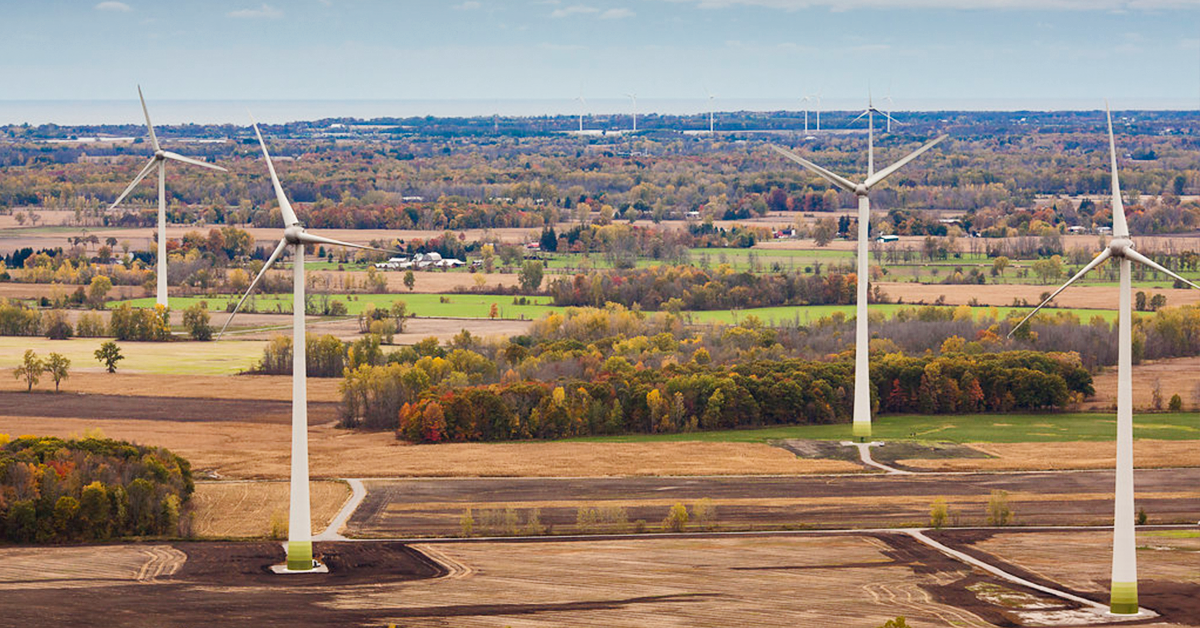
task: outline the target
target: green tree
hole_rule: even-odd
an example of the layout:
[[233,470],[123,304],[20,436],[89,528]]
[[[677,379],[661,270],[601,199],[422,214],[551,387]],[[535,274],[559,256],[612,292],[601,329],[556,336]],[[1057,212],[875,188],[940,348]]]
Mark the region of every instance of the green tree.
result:
[[1182,411],[1182,400],[1179,394],[1175,394],[1170,398],[1168,406],[1168,410],[1173,413],[1177,413]]
[[403,279],[403,283],[410,292],[414,290],[416,280],[415,275],[411,269],[406,271]]
[[112,341],[105,341],[94,353],[95,358],[103,364],[109,373],[114,373],[116,370],[116,364],[124,358],[117,344]]
[[880,628],[910,628],[906,621],[905,617],[899,616],[894,619],[886,621],[885,623],[880,626]]
[[49,355],[45,363],[45,368],[50,374],[55,384],[55,392],[59,392],[60,385],[61,381],[69,377],[69,369],[71,360],[60,354],[52,352]]
[[535,260],[531,260],[524,263],[519,274],[519,282],[523,290],[530,293],[537,292],[540,288],[543,279],[544,267],[540,261]]
[[210,324],[210,316],[206,302],[202,302],[193,305],[185,309],[183,315],[183,323],[193,339],[199,341],[207,341],[212,339],[212,328]]
[[994,276],[998,275],[1003,277],[1005,269],[1009,266],[1010,261],[1008,257],[1004,256],[1000,256],[994,259],[992,267],[992,272]]
[[45,364],[36,354],[32,349],[26,349],[22,363],[14,369],[14,379],[24,379],[27,384],[27,392],[31,392],[32,388],[39,382],[41,376],[45,370]]

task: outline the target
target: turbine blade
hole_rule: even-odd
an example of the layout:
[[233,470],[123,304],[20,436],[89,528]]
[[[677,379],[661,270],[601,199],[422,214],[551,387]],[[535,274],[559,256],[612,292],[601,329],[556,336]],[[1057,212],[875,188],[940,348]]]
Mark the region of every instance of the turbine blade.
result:
[[156,152],[161,149],[155,133],[154,128],[151,122],[147,107],[145,103],[142,91],[139,84],[138,89],[139,97],[144,114],[152,145],[152,146]]
[[1171,271],[1131,248],[1125,248],[1124,255],[1132,260],[1139,262],[1188,285],[1194,288],[1200,289],[1200,286],[1186,279]]
[[901,125],[903,123],[895,119],[887,112],[877,109],[874,111],[884,116],[888,120],[897,125]]
[[836,186],[844,190],[852,193],[856,191],[856,187],[854,183],[801,157],[793,152],[775,145],[770,145],[771,148],[781,155],[793,161],[810,170]]
[[279,257],[283,250],[288,244],[287,239],[282,239],[267,260],[237,305],[228,318],[218,334],[217,339],[219,340],[244,302],[256,288],[260,281],[267,271]]
[[271,159],[260,131],[256,123],[251,115],[252,124],[258,139],[268,166],[274,190],[277,198],[286,227],[290,227],[299,223],[298,219],[287,198],[279,181]]
[[1056,290],[1046,299],[1010,330],[1008,337],[1012,337],[1013,333],[1058,295],[1073,283],[1112,256],[1111,250],[1106,248],[1089,263],[1085,266],[1070,279]]
[[163,151],[163,156],[169,159],[218,171],[227,172],[225,168],[202,161],[191,158],[169,151]]
[[1114,136],[1111,116],[1111,112],[1106,101],[1106,112],[1107,116],[1111,163],[1112,194],[1113,236],[1119,238],[1128,238],[1130,234],[1121,197]]
[[858,121],[869,113],[869,109],[865,110],[851,121],[851,124]]
[[944,134],[927,143],[903,158],[886,168],[877,172],[866,180],[863,184],[869,189],[920,155],[946,139],[948,135]]
[[307,232],[302,232],[296,237],[304,243],[315,244],[326,244],[387,253],[394,253],[397,251],[391,251],[368,246],[350,243],[312,234]]
[[143,169],[132,181],[116,200],[110,205],[109,210],[110,211],[120,204],[143,179],[149,174],[158,161],[155,157],[151,157],[148,163]]

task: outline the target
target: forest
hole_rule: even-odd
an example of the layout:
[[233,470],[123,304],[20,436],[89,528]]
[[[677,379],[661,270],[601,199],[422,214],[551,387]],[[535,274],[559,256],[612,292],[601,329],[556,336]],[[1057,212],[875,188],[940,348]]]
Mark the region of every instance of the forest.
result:
[[102,438],[65,439],[25,436],[11,441],[4,435],[0,447],[0,518],[4,523],[4,538],[10,542],[29,543],[61,543],[83,541],[98,541],[135,536],[187,536],[190,528],[190,500],[194,487],[190,466],[186,460],[164,449],[148,447]]

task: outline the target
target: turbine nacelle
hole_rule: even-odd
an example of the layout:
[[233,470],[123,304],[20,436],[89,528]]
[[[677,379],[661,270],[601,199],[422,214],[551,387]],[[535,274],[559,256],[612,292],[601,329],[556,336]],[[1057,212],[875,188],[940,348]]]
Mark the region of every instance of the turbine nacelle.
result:
[[1108,251],[1112,257],[1123,258],[1128,256],[1128,252],[1134,250],[1134,243],[1129,237],[1118,237],[1109,242],[1108,247]]
[[289,244],[293,245],[304,244],[306,232],[304,227],[297,223],[286,227],[284,231],[283,239]]

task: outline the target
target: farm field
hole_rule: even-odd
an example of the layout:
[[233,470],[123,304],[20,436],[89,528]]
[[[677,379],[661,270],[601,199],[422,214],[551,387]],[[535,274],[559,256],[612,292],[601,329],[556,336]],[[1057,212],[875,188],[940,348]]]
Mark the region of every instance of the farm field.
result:
[[[1013,413],[1002,415],[887,415],[875,417],[872,426],[873,439],[886,441],[905,440],[965,443],[1023,443],[1113,440],[1115,432],[1115,415],[1082,413],[1032,414]],[[583,442],[675,442],[692,440],[715,442],[762,442],[779,439],[852,440],[849,423],[823,425],[785,426],[754,429],[669,434],[647,434],[589,437],[574,440]],[[1163,413],[1134,417],[1135,438],[1162,440],[1200,440],[1200,413]]]
[[[289,488],[287,482],[218,482],[206,481],[197,483],[193,498],[193,530],[195,535],[205,538],[269,538],[272,521],[279,521],[286,530],[288,520]],[[333,481],[310,481],[312,533],[317,535],[326,528],[351,494],[346,483]]]
[[[550,535],[659,532],[673,504],[683,503],[694,515],[687,525],[689,531],[928,527],[931,503],[944,498],[949,510],[948,524],[955,526],[989,526],[988,505],[993,491],[1005,491],[1013,519],[1009,523],[1024,526],[1065,525],[1103,525],[1111,522],[1114,475],[1110,469],[1064,473],[958,474],[951,479],[939,474],[883,475],[869,473],[818,476],[698,477],[377,479],[366,481],[367,497],[349,521],[347,536],[367,538],[450,537],[466,535],[461,521],[468,511],[474,521],[470,533],[478,537],[529,534],[534,520]],[[1200,517],[1200,468],[1139,470],[1136,475],[1138,504],[1158,523],[1178,524],[1193,523]],[[710,515],[700,517],[700,501],[707,500]],[[579,513],[593,508],[597,516],[589,518]]]
[[[117,365],[118,371],[188,375],[231,375],[245,371],[256,364],[261,357],[265,341],[211,342],[191,342],[185,343],[120,341],[118,344],[124,357]],[[49,340],[43,337],[0,336],[0,369],[12,369],[22,361],[25,350],[32,349],[44,358],[49,352],[58,352],[71,360],[72,373],[87,369],[103,370],[103,366],[95,358],[94,351],[111,338],[74,338],[66,340]]]
[[[401,301],[406,304],[410,315],[424,317],[439,317],[488,318],[491,305],[497,304],[500,318],[533,320],[553,310],[549,297],[522,297],[530,301],[530,305],[514,305],[512,295],[395,293],[391,294],[367,294],[331,295],[331,299],[336,299],[345,302],[349,315],[358,315],[369,303],[381,308],[390,308],[394,302]],[[252,308],[259,312],[292,312],[292,294],[257,294],[247,300],[243,308]],[[207,303],[211,310],[224,311],[231,302],[235,304],[242,295],[221,295],[206,297],[172,297],[172,309],[181,310],[203,301]],[[151,307],[155,301],[152,297],[108,304],[111,308],[126,302],[133,307]]]
[[[470,628],[578,626],[630,627],[681,625],[718,628],[733,625],[794,626],[800,623],[836,626],[876,626],[901,614],[915,627],[947,625],[980,628],[1003,625],[1050,610],[1070,609],[1058,600],[1017,588],[947,557],[901,533],[778,535],[737,538],[656,538],[519,544],[509,543],[316,543],[316,552],[336,570],[328,576],[298,576],[284,584],[261,571],[283,557],[278,543],[163,543],[147,546],[115,545],[78,548],[0,549],[0,588],[20,595],[21,602],[5,614],[16,625],[32,625],[49,617],[61,624],[87,625],[104,599],[121,598],[129,608],[119,614],[148,613],[168,625],[189,625],[202,621],[240,628],[279,622],[317,626],[394,625],[418,628],[452,625]],[[1174,566],[1159,553],[1147,553],[1141,562],[1143,600],[1164,615],[1160,621],[1138,624],[1155,628],[1195,624],[1195,595],[1188,599],[1168,584]],[[1104,551],[1103,533],[1083,535],[1081,550],[1100,557]],[[31,563],[63,580],[30,581],[22,577]],[[1030,532],[1028,543],[1040,543],[1048,552],[1058,535]],[[1106,587],[1095,585],[1073,590],[1089,599],[1104,599]],[[1106,574],[1108,569],[1087,563],[1082,574]],[[68,582],[71,595],[61,594]]]

